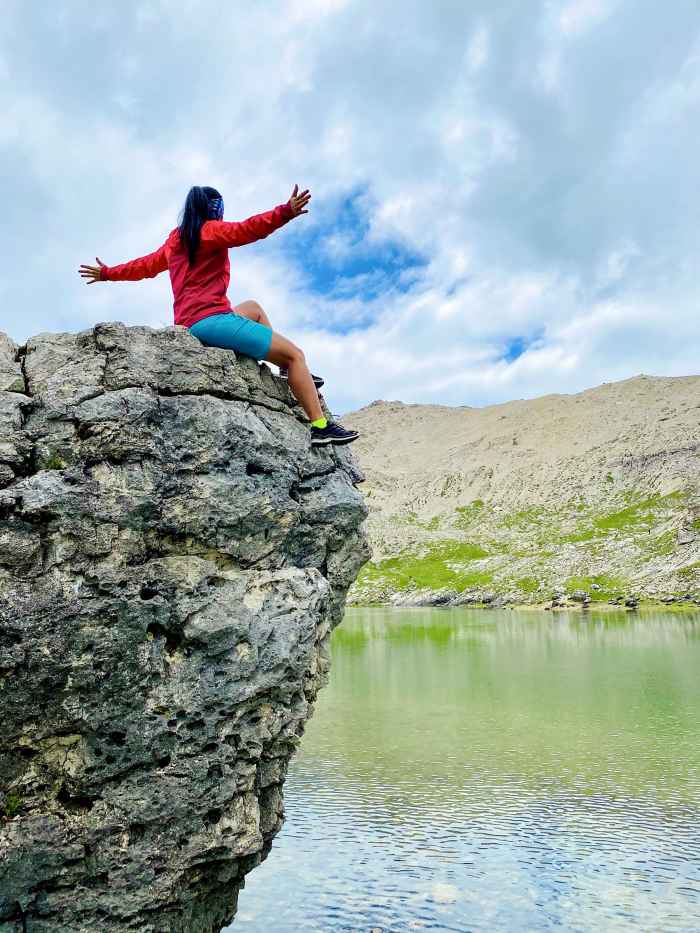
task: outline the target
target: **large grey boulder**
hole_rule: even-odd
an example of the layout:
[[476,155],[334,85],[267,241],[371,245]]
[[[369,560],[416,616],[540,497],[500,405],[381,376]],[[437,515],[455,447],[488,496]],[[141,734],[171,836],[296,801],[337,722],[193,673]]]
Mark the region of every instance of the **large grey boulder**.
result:
[[355,484],[362,478],[347,448],[310,448],[308,427],[285,382],[251,359],[202,345],[183,327],[155,329],[109,323],[75,334],[39,334],[21,348],[0,337],[0,932],[213,931],[231,920],[245,873],[264,858],[283,819],[282,787],[289,762],[329,670],[329,633],[341,619],[347,590],[369,554],[361,526],[367,511]]

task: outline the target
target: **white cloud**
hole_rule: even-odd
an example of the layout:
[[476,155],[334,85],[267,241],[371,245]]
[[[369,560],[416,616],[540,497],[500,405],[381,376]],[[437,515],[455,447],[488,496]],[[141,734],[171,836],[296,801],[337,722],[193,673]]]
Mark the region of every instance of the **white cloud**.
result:
[[350,0],[293,0],[288,4],[286,12],[292,23],[297,24],[316,20],[320,18],[330,16],[339,12],[349,5]]
[[572,0],[560,10],[558,17],[558,23],[561,33],[567,37],[577,36],[599,23],[611,14],[614,5],[608,0]]
[[631,263],[642,254],[637,244],[630,240],[623,242],[609,252],[602,263],[597,277],[601,287],[606,287],[624,279],[630,268]]
[[[287,199],[295,182],[313,191],[311,212],[256,246],[232,251],[231,301],[257,298],[278,327],[304,347],[314,368],[327,378],[330,403],[342,411],[379,397],[475,404],[554,391],[571,391],[643,371],[675,374],[697,370],[698,323],[696,285],[700,54],[693,0],[678,0],[670,10],[648,5],[642,17],[634,0],[512,3],[501,0],[439,5],[408,0],[399,18],[390,0],[301,0],[236,8],[202,0],[179,4],[106,2],[92,16],[86,0],[62,7],[27,33],[22,24],[23,5],[7,1],[0,47],[3,167],[3,328],[19,341],[40,330],[77,329],[108,318],[160,326],[173,319],[168,279],[87,288],[76,275],[80,261],[120,262],[156,248],[174,225],[190,184],[207,182],[223,190],[228,218],[245,217]],[[362,251],[363,268],[341,286],[314,291],[304,257],[289,248],[307,230],[325,231],[314,253],[332,282]],[[426,264],[391,270],[386,264],[388,242],[423,257]],[[340,225],[335,209],[351,194],[362,230]],[[537,340],[515,361],[501,358],[510,339]]]
[[467,59],[468,67],[471,72],[478,72],[483,68],[488,60],[489,54],[489,31],[482,23],[474,32],[467,48]]
[[321,249],[330,262],[334,264],[351,258],[353,254],[353,247],[355,243],[355,239],[341,231],[336,231],[325,237],[321,245]]

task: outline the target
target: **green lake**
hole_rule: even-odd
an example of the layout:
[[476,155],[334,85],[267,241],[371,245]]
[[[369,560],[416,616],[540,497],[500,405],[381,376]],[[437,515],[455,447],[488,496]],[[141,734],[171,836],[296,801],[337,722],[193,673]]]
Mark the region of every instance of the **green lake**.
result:
[[353,609],[333,635],[331,680],[322,692],[285,786],[286,822],[266,862],[249,874],[231,930],[243,933],[458,931],[700,931],[700,614]]

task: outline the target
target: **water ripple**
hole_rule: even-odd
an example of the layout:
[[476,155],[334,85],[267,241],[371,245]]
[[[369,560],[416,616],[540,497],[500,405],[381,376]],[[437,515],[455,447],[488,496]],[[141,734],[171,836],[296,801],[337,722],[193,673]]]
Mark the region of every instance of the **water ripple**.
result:
[[553,623],[549,614],[515,621],[512,613],[352,612],[333,636],[333,673],[290,772],[285,791],[287,821],[267,861],[249,876],[232,929],[257,933],[436,930],[441,931],[659,931],[665,933],[698,933],[700,922],[700,619],[659,616],[645,621],[593,617],[585,626],[572,620]]

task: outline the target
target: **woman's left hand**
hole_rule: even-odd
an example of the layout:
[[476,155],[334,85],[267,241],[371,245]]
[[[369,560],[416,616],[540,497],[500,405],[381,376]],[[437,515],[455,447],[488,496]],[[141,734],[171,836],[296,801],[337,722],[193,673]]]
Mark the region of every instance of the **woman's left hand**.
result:
[[106,265],[97,256],[96,259],[98,266],[80,265],[79,274],[84,278],[88,280],[87,283],[88,285],[98,281],[102,281],[101,276],[101,268],[106,267]]
[[298,187],[296,183],[294,189],[288,203],[290,204],[293,213],[292,216],[295,217],[308,212],[308,210],[304,210],[311,197],[309,189],[305,189],[301,194],[297,195]]

